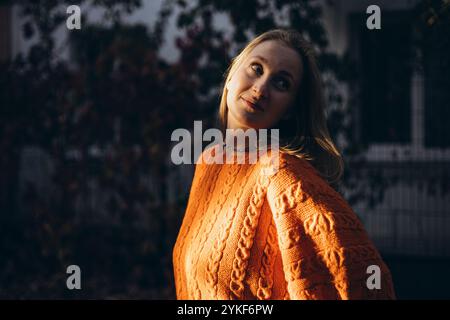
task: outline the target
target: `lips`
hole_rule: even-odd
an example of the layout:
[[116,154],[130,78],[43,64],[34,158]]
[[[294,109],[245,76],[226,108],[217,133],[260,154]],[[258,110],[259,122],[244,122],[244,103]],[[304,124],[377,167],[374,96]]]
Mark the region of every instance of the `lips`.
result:
[[265,110],[257,103],[258,102],[252,100],[248,100],[242,97],[241,99],[243,100],[245,104],[254,110],[263,111]]

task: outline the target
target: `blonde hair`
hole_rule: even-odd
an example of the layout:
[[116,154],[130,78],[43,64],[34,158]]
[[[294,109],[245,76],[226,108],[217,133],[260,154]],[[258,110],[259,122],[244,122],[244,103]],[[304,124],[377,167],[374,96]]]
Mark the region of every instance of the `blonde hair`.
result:
[[325,113],[325,99],[322,87],[322,81],[312,46],[296,30],[288,29],[274,29],[260,35],[251,41],[232,61],[225,74],[225,78],[219,111],[219,119],[223,132],[227,127],[227,121],[228,107],[226,101],[228,92],[226,88],[228,81],[255,47],[264,41],[275,40],[279,41],[284,45],[295,50],[301,57],[303,68],[300,87],[298,91],[296,101],[288,111],[289,116],[287,120],[282,120],[277,124],[280,129],[280,150],[311,162],[321,176],[331,183],[337,183],[343,173],[343,162],[342,157],[332,140],[327,127]]

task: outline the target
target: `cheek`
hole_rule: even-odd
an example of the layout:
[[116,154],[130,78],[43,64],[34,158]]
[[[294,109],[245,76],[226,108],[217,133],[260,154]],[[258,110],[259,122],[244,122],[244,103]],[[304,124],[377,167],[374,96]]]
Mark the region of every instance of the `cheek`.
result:
[[226,86],[227,91],[228,95],[227,96],[227,100],[228,100],[230,96],[234,94],[236,85],[235,86],[235,82],[236,81],[232,80],[228,82]]
[[241,91],[246,89],[250,84],[251,80],[245,72],[245,71],[241,69],[236,72],[226,86],[228,91],[235,94],[240,94]]
[[245,79],[236,75],[233,79],[228,82],[226,86],[227,90],[227,102],[229,107],[236,101],[243,90],[245,86]]
[[227,83],[226,87],[227,91],[227,95],[226,99],[228,107],[230,107],[233,105],[232,102],[234,100],[236,89],[236,80],[235,82],[233,78],[232,80]]

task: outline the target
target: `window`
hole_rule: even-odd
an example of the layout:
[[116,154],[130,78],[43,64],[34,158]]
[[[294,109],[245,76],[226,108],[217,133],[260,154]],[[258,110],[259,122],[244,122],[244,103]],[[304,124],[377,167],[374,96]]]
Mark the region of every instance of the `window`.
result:
[[0,5],[0,61],[5,61],[11,57],[11,10],[10,6],[4,5]]
[[425,98],[425,147],[450,148],[450,127],[449,123],[450,119],[450,39],[448,35],[449,25],[448,21],[444,26],[444,20],[438,24],[431,27],[427,31],[423,53],[424,57]]
[[355,14],[350,16],[351,39],[358,67],[358,72],[356,84],[359,94],[358,98],[360,109],[359,114],[360,128],[359,132],[361,140],[366,144],[381,143],[411,143],[411,97],[412,57],[412,26],[407,11],[398,11],[389,12],[383,11],[382,18],[382,28],[378,30],[369,30],[366,26],[367,15]]

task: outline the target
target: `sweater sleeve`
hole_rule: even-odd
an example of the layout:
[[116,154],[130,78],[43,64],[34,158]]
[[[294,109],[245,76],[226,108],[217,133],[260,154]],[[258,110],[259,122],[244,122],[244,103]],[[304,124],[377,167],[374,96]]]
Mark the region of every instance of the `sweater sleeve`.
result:
[[317,172],[307,161],[292,157],[271,179],[268,189],[267,196],[277,231],[279,245],[287,287],[286,298],[295,299],[396,299],[390,273],[377,250],[369,238],[361,222],[343,198],[320,177]]

